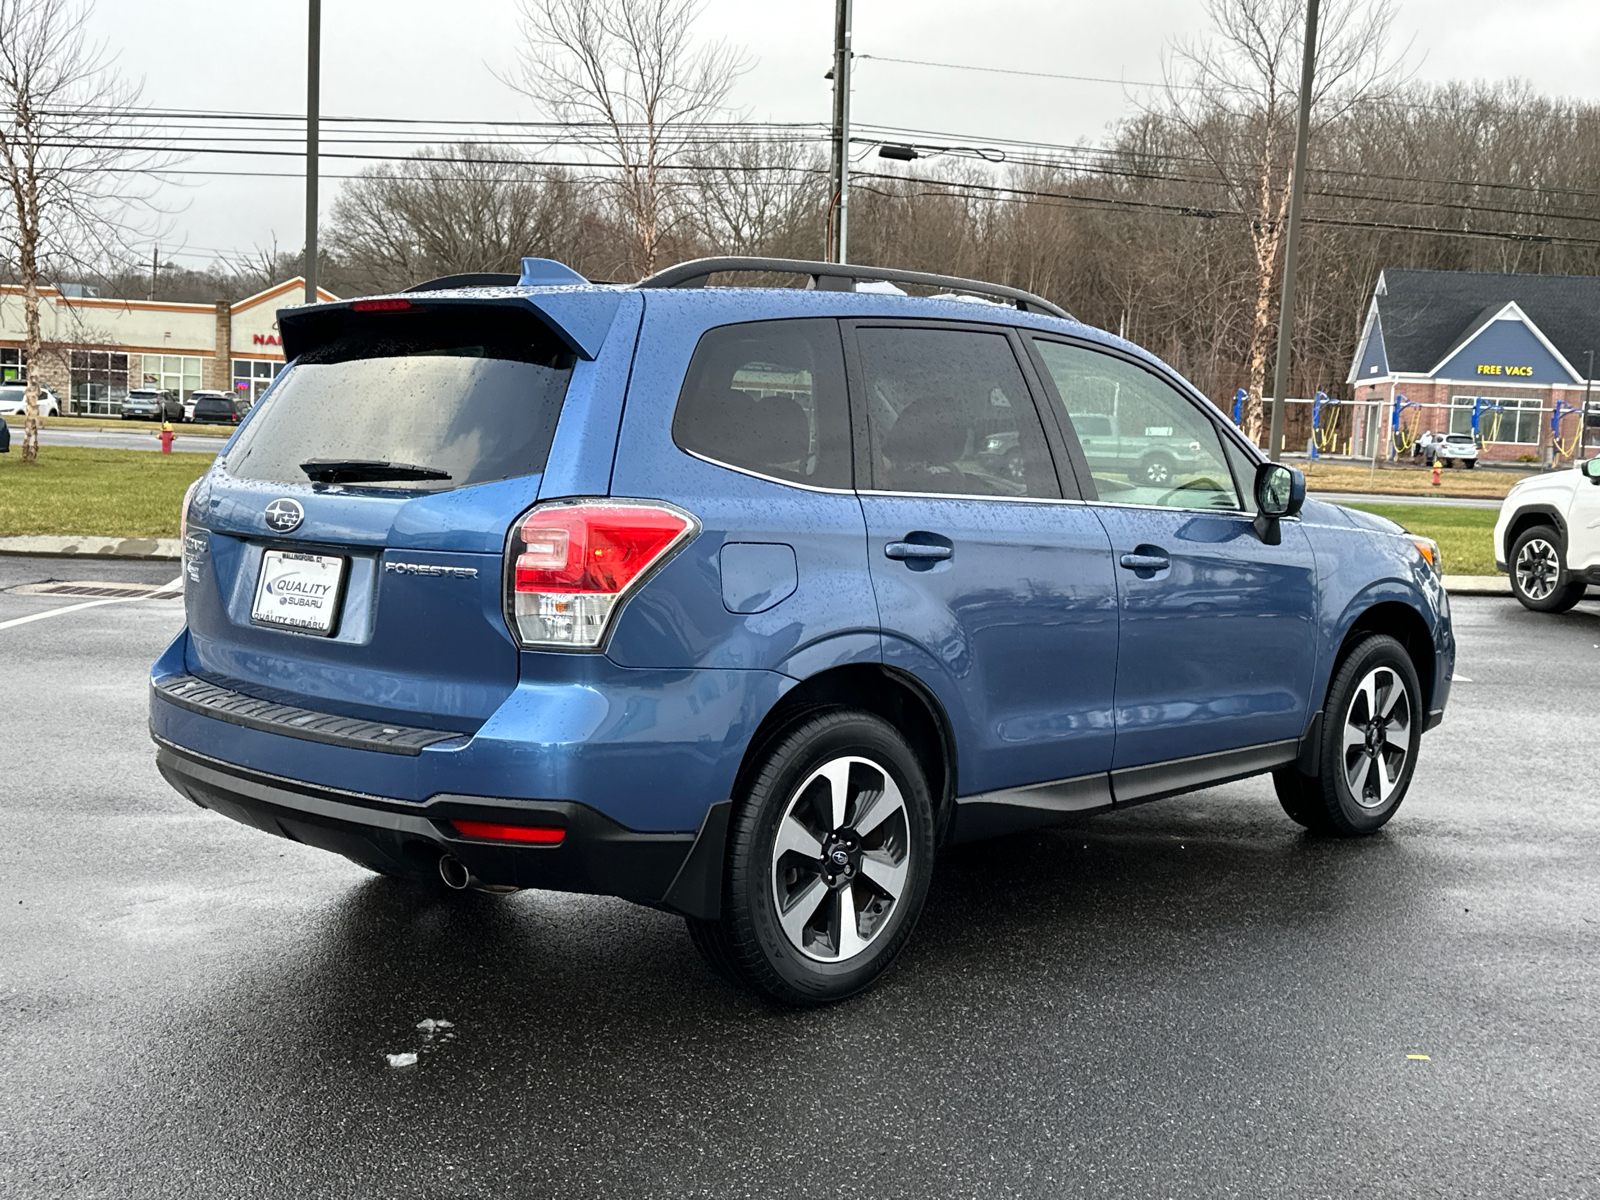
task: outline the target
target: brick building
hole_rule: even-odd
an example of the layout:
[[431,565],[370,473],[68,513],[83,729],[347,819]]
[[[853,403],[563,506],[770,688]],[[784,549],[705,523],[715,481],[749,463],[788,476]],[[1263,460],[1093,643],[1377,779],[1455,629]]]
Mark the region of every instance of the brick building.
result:
[[[196,389],[230,390],[253,403],[282,367],[284,361],[277,326],[277,308],[302,302],[305,282],[297,277],[234,303],[175,303],[101,298],[76,285],[41,288],[41,329],[45,347],[37,367],[38,378],[66,402],[66,411],[84,415],[116,415],[129,388],[162,387],[185,398]],[[0,380],[24,380],[28,365],[22,360],[23,304],[20,286],[0,286]],[[327,302],[338,298],[319,288],[319,298]]]
[[[1348,378],[1355,403],[1353,450],[1359,455],[1389,454],[1398,403],[1401,450],[1421,433],[1472,432],[1475,411],[1483,461],[1549,460],[1570,453],[1577,443],[1586,395],[1592,407],[1588,443],[1600,442],[1600,387],[1590,388],[1596,351],[1600,349],[1600,277],[1390,269],[1379,277]],[[1550,425],[1559,408],[1559,438]]]

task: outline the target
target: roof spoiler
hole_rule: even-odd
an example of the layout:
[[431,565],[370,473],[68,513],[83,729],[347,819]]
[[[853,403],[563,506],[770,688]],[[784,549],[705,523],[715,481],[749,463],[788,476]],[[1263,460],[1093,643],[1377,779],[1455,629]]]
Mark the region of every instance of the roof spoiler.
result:
[[371,307],[375,298],[282,308],[277,313],[285,356],[289,361],[342,335],[355,322],[381,321],[410,311],[435,312],[458,307],[513,307],[532,311],[579,356],[590,361],[597,357],[625,294],[616,288],[586,288],[541,293],[457,294],[442,291],[410,298],[391,297],[381,310]]

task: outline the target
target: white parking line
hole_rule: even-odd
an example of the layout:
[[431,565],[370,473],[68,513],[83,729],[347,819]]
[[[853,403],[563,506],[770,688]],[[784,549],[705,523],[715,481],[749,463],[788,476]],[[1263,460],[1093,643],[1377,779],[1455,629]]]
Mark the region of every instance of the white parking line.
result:
[[87,601],[0,622],[0,631],[33,622],[101,606],[139,601],[177,598],[182,592],[182,576],[174,579],[155,591],[142,596],[112,598]]

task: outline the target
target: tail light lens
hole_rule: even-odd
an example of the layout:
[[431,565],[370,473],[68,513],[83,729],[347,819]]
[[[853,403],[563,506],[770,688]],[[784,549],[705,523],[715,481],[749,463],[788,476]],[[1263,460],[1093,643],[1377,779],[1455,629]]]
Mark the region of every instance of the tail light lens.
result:
[[511,624],[523,646],[569,649],[595,649],[602,643],[613,615],[626,597],[700,530],[694,515],[662,502],[608,499],[555,502],[539,505],[519,519],[509,538],[507,572]]

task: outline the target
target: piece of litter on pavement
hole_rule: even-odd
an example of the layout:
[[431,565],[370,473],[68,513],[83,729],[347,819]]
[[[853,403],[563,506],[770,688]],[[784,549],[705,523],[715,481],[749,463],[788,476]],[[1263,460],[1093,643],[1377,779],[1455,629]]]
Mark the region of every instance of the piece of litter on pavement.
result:
[[1456,674],[1452,682],[1469,683],[1474,682],[1470,678]]
[[416,1065],[419,1056],[414,1052],[404,1052],[396,1054],[387,1054],[386,1057],[391,1068],[401,1068]]
[[430,1035],[437,1030],[444,1030],[453,1028],[453,1023],[447,1020],[439,1019],[425,1019],[416,1025],[417,1029]]
[[1408,1060],[1431,1061],[1430,1056],[1423,1054],[1409,1054],[1406,1056]]

